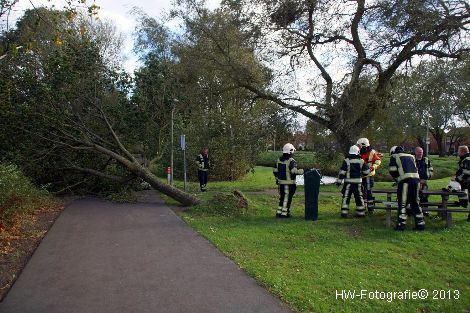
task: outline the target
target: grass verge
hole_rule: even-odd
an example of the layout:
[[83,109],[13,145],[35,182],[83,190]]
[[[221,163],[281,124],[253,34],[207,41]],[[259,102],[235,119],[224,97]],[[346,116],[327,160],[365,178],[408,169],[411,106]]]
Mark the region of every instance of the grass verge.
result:
[[2,300],[17,278],[28,261],[30,257],[64,207],[54,199],[48,195],[46,191],[37,188],[13,165],[6,165],[0,164],[0,277],[0,301]]
[[[384,227],[385,213],[381,211],[364,219],[339,219],[341,196],[321,194],[319,220],[315,222],[304,221],[303,216],[304,201],[303,188],[299,187],[293,203],[293,218],[288,220],[274,219],[277,196],[273,191],[275,187],[271,168],[256,167],[254,171],[238,182],[209,182],[209,192],[200,194],[203,203],[180,213],[182,218],[269,290],[291,305],[294,310],[303,312],[470,312],[470,239],[468,235],[470,224],[466,222],[466,214],[454,214],[455,227],[446,230],[445,222],[436,217],[426,217],[426,232],[412,232],[413,218],[409,219],[409,229],[403,233],[398,233]],[[336,298],[336,292],[343,290],[375,292],[412,292],[424,289],[429,293],[427,299],[396,300],[359,298],[345,300]],[[220,206],[219,202],[209,200],[217,193],[239,189],[246,192],[250,207],[241,214],[231,214],[229,205]],[[447,185],[449,177],[429,181],[430,189],[439,189]],[[339,192],[339,188],[333,185],[321,186],[321,192]],[[454,164],[454,159],[446,159],[436,163],[438,168]],[[392,188],[391,182],[377,182],[375,188]],[[198,191],[198,184],[193,182],[188,185],[190,191]],[[436,196],[429,201],[439,200]]]
[[[412,219],[407,231],[400,233],[384,227],[384,213],[380,212],[364,219],[338,219],[340,196],[321,196],[319,221],[309,223],[303,219],[303,196],[300,192],[293,200],[293,219],[274,219],[277,197],[273,195],[253,194],[248,196],[250,206],[243,215],[226,214],[226,210],[215,210],[209,200],[212,196],[210,192],[204,195],[202,204],[181,213],[182,218],[221,250],[261,284],[300,312],[467,312],[470,308],[470,238],[468,234],[470,227],[463,214],[455,214],[455,227],[447,230],[444,222],[436,218],[426,218],[427,228],[425,232],[411,231]],[[364,298],[351,300],[337,299],[336,294],[342,290],[394,292],[416,291],[426,289],[429,294],[426,299],[382,300]],[[434,290],[445,292],[444,299],[437,297]]]

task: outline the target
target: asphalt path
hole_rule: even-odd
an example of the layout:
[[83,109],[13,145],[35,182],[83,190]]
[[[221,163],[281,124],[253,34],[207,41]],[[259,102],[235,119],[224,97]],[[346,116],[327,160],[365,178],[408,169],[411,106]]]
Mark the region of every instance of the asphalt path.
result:
[[65,313],[69,312],[84,313],[108,313],[130,312],[141,313],[212,312],[216,313],[231,312],[237,313],[246,312],[266,313],[291,312],[289,308],[266,290],[185,223],[152,191],[143,193],[140,202],[131,204],[118,204],[95,198],[87,198],[74,201],[64,211],[47,234],[18,279],[0,306],[0,313]]

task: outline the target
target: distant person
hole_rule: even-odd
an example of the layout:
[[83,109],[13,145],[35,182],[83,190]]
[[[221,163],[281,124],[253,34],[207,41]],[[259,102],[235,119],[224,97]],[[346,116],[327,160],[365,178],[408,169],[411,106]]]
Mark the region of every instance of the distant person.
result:
[[398,206],[396,230],[401,231],[405,230],[407,217],[406,207],[409,204],[415,219],[416,230],[424,230],[425,226],[424,218],[422,210],[419,204],[418,196],[420,179],[414,156],[410,154],[404,153],[403,147],[399,146],[393,146],[390,151],[390,161],[389,168],[390,174],[398,184],[397,190]]
[[427,156],[423,156],[423,149],[420,147],[416,147],[415,151],[416,163],[420,180],[419,190],[420,204],[428,202],[428,196],[423,194],[423,191],[428,190],[428,186],[427,181],[432,177],[433,173],[433,168],[430,160]]
[[369,175],[362,180],[362,184],[364,192],[364,198],[365,198],[369,214],[372,214],[374,211],[374,199],[372,189],[374,185],[374,177],[376,173],[376,169],[381,165],[381,159],[378,153],[371,147],[368,138],[361,138],[357,140],[357,144],[360,150],[360,156],[368,166],[370,170]]
[[344,160],[340,169],[338,178],[336,183],[339,186],[344,179],[344,183],[342,191],[343,196],[342,200],[341,215],[342,218],[347,218],[349,211],[349,205],[352,193],[354,194],[356,206],[356,216],[361,217],[365,217],[365,213],[364,200],[361,187],[362,177],[366,177],[370,172],[369,167],[359,155],[360,149],[356,144],[350,147],[348,156]]
[[198,155],[196,159],[196,163],[198,167],[198,177],[200,185],[200,189],[202,193],[207,191],[208,171],[210,167],[210,160],[208,154],[209,150],[207,147],[203,147],[205,148],[202,148],[199,155]]
[[[468,208],[468,190],[470,186],[470,155],[468,146],[459,146],[458,150],[458,154],[460,158],[458,165],[459,167],[457,171],[455,176],[455,180],[461,185],[461,190],[465,192],[465,196],[459,198],[460,203],[464,208]],[[470,213],[467,219],[467,221],[470,221]]]
[[297,169],[297,164],[293,157],[295,150],[294,146],[288,142],[283,148],[283,154],[277,161],[273,173],[276,179],[276,183],[279,187],[279,205],[276,213],[276,217],[281,218],[287,218],[291,217],[290,210],[292,199],[296,190],[296,175],[303,175],[303,169]]

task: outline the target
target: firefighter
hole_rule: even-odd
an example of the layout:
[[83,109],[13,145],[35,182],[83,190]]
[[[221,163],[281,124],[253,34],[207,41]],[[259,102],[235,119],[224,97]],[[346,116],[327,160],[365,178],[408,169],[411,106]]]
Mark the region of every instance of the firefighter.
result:
[[350,147],[348,156],[344,160],[340,169],[338,178],[336,182],[338,186],[344,181],[342,192],[343,195],[341,211],[341,217],[346,218],[348,217],[351,195],[354,194],[356,205],[356,217],[365,217],[365,211],[364,202],[361,185],[362,181],[362,177],[366,177],[370,172],[369,167],[359,155],[360,150],[356,144]]
[[210,160],[208,155],[208,151],[209,151],[207,147],[205,147],[201,149],[200,153],[197,157],[196,159],[196,163],[198,167],[198,177],[200,184],[200,188],[201,192],[205,192],[207,191],[208,171],[210,167]]
[[369,175],[362,180],[362,185],[366,202],[369,214],[372,214],[374,211],[374,199],[372,191],[374,184],[374,177],[376,173],[376,169],[381,165],[381,159],[378,153],[371,147],[368,138],[361,138],[356,142],[360,149],[360,156],[368,166],[370,170]]
[[428,190],[428,186],[427,181],[432,177],[433,173],[433,168],[429,158],[425,156],[423,158],[423,149],[420,147],[416,147],[415,151],[416,163],[420,180],[419,190],[420,204],[428,202],[428,195],[423,195],[422,191]]
[[424,230],[425,226],[424,218],[422,210],[419,204],[419,185],[420,179],[414,156],[410,154],[404,153],[403,147],[399,146],[393,146],[390,151],[390,163],[389,168],[390,174],[398,184],[397,190],[398,204],[397,225],[395,229],[401,231],[405,230],[407,217],[406,210],[407,204],[409,204],[414,215],[415,219],[416,230]]
[[[468,146],[459,146],[458,150],[458,154],[460,158],[458,165],[459,167],[457,171],[455,177],[455,181],[461,184],[461,190],[465,192],[465,196],[459,198],[460,205],[466,208],[468,207],[468,192],[470,185],[470,155]],[[470,215],[469,213],[467,221],[470,221]]]
[[303,175],[303,169],[298,169],[296,162],[292,157],[295,150],[294,145],[288,143],[283,146],[282,156],[277,161],[273,173],[276,179],[276,183],[279,187],[279,205],[276,213],[276,217],[283,218],[288,218],[291,216],[290,211],[291,202],[296,190],[296,175]]

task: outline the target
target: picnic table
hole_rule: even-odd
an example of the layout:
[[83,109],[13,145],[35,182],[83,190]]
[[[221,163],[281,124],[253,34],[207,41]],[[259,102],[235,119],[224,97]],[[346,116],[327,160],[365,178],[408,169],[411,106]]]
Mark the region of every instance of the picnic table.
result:
[[[449,228],[453,226],[452,215],[453,212],[467,212],[468,214],[469,210],[465,208],[460,208],[460,204],[453,202],[449,202],[449,197],[454,196],[461,197],[466,196],[465,192],[461,191],[451,192],[452,191],[434,190],[435,191],[429,190],[422,190],[423,195],[437,195],[441,196],[441,203],[435,203],[429,202],[420,204],[424,206],[424,210],[429,211],[435,211],[441,213],[441,217],[446,219],[447,225]],[[435,206],[438,208],[427,208],[430,206]]]
[[387,198],[386,201],[378,200],[374,200],[374,203],[382,203],[386,206],[384,207],[378,207],[376,206],[373,208],[378,209],[384,209],[386,210],[386,214],[385,223],[386,227],[391,227],[391,211],[393,206],[398,207],[397,203],[392,200],[393,195],[397,195],[397,190],[396,188],[392,188],[390,189],[373,189],[373,193],[376,194],[386,194]]
[[[455,212],[462,212],[469,213],[470,211],[465,208],[460,208],[460,204],[453,202],[449,202],[449,196],[464,196],[465,192],[461,191],[455,192],[439,190],[423,190],[423,195],[437,195],[441,196],[441,202],[432,202],[420,203],[424,212],[434,211],[440,213],[441,217],[446,219],[447,227],[449,228],[453,226],[452,213]],[[373,189],[374,194],[385,194],[387,198],[386,200],[374,200],[374,203],[381,203],[385,205],[384,207],[376,206],[375,209],[382,209],[386,210],[386,214],[385,223],[386,227],[391,227],[391,212],[393,207],[398,207],[398,203],[393,200],[393,196],[397,194],[397,189],[393,188],[389,189]]]

